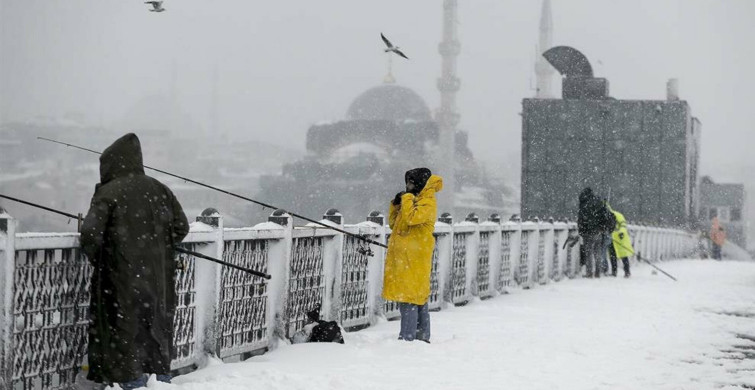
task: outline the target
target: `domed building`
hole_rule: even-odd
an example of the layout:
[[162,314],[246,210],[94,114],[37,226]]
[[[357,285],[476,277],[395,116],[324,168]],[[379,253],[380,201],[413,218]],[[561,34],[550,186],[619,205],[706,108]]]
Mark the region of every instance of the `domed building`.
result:
[[[411,89],[393,84],[385,84],[367,90],[356,98],[349,107],[343,120],[313,125],[307,132],[306,143],[307,155],[299,161],[285,165],[281,176],[264,176],[260,182],[262,190],[260,198],[312,218],[320,218],[327,209],[335,207],[344,215],[347,222],[361,221],[374,209],[387,214],[389,201],[404,188],[404,172],[422,165],[435,171],[438,155],[439,127],[425,101]],[[469,189],[480,184],[479,170],[467,145],[466,133],[456,132],[456,171],[455,192],[469,194]],[[495,190],[489,189],[471,206],[457,203],[453,214],[458,219],[470,212],[486,215],[491,212],[501,212],[502,200]]]

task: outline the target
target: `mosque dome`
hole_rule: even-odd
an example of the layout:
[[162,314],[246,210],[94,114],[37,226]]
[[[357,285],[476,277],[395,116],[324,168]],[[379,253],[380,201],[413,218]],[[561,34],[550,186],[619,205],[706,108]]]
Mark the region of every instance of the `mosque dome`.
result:
[[346,116],[346,120],[385,120],[401,122],[406,121],[415,121],[419,122],[432,121],[431,112],[422,98],[415,92],[408,88],[391,84],[379,86],[369,89],[360,95],[353,101],[348,110]]

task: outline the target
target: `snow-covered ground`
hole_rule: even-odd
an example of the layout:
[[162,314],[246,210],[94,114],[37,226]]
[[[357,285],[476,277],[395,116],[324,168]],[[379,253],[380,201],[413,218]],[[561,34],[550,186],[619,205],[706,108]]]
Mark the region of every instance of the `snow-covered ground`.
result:
[[383,322],[365,330],[345,334],[346,344],[308,344],[284,345],[271,352],[240,363],[214,365],[175,379],[173,384],[150,383],[149,388],[167,390],[301,389],[434,389],[676,389],[755,388],[755,263],[688,260],[664,263],[662,267],[679,279],[676,283],[661,274],[652,275],[650,266],[637,266],[631,279],[570,280],[524,291],[519,290],[484,301],[475,301],[464,307],[454,307],[432,314],[432,344],[397,341],[399,322]]

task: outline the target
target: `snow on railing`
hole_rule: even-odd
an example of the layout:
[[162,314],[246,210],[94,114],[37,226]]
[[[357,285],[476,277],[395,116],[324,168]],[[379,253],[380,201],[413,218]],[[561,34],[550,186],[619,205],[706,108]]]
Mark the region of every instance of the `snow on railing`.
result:
[[[279,209],[269,217],[269,221],[249,228],[234,229],[224,228],[222,215],[206,211],[192,224],[191,231],[181,245],[187,249],[273,275],[270,281],[183,254],[175,256],[182,266],[175,276],[177,306],[174,321],[174,371],[189,371],[201,365],[209,354],[227,360],[239,360],[275,347],[279,340],[289,338],[306,324],[306,313],[320,305],[322,318],[337,321],[349,331],[373,325],[380,318],[399,318],[397,304],[381,299],[385,248],[371,246],[372,258],[361,240],[313,224],[295,228],[289,215]],[[91,264],[80,253],[78,233],[15,233],[16,220],[3,213],[0,217],[0,368],[0,389],[71,389],[76,376],[85,365],[88,332]],[[430,309],[441,310],[449,305],[462,305],[475,298],[489,298],[515,288],[528,288],[580,275],[580,245],[564,246],[568,237],[577,235],[576,225],[570,222],[502,220],[496,214],[481,223],[475,214],[456,224],[449,214],[442,215],[436,224],[431,281]],[[678,230],[630,225],[629,230],[636,250],[646,258],[655,260],[679,258],[692,254],[698,244],[697,236]],[[325,214],[323,222],[380,242],[387,242],[391,232],[381,214],[374,211],[365,222],[346,226],[340,213],[332,209]]]

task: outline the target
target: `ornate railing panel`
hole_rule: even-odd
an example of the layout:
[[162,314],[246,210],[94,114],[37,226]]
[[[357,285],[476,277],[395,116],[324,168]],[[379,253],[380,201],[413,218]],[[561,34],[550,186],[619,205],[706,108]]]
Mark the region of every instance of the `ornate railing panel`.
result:
[[297,331],[303,328],[307,321],[306,313],[322,304],[325,287],[325,281],[323,271],[323,248],[325,237],[299,237],[293,239],[291,264],[290,269],[286,312],[286,336],[290,337]]
[[468,236],[472,233],[454,233],[453,238],[452,264],[451,273],[452,278],[451,299],[453,303],[462,303],[465,299],[467,292],[466,288],[467,284],[467,269],[466,265],[467,257],[467,244]]
[[562,273],[560,268],[559,255],[559,241],[558,239],[559,235],[556,231],[552,245],[553,248],[552,252],[550,272],[550,279],[558,282],[561,278]]
[[501,231],[502,236],[501,245],[501,267],[498,281],[497,290],[502,291],[509,287],[513,278],[511,259],[511,243],[514,231]]
[[[364,250],[366,247],[360,239],[350,236],[344,238],[341,268],[341,307],[340,320],[343,327],[349,327],[360,326],[369,324],[368,293],[369,287],[368,263],[370,258]],[[374,236],[368,236],[369,239],[376,240],[380,237]]]
[[[180,367],[190,362],[195,355],[196,345],[196,295],[195,278],[196,260],[194,256],[178,253],[177,256],[178,261],[181,266],[177,271],[175,280],[176,298],[177,304],[174,317],[174,332],[173,336],[174,350],[172,367]],[[188,250],[196,251],[197,244],[191,243],[184,243],[180,246]]]
[[62,389],[71,387],[85,357],[88,343],[89,295],[92,268],[84,256],[76,248],[16,250],[13,292],[12,342],[16,351],[24,352],[13,354],[11,388],[16,389]]
[[546,243],[546,236],[545,231],[541,231],[538,235],[538,247],[537,258],[536,283],[541,283],[545,282],[546,274],[546,269],[545,271],[546,263],[545,255]]
[[488,231],[484,231],[479,234],[478,260],[477,269],[477,292],[479,296],[486,296],[490,294],[490,261],[489,257],[490,247],[490,236],[492,233]]
[[[221,287],[219,309],[219,340],[220,358],[253,351],[267,346],[269,334],[266,322],[268,294],[266,280],[232,268],[225,267],[221,268]],[[232,264],[266,273],[268,268],[269,254],[269,240],[234,240],[224,242],[223,260]]]
[[520,248],[520,257],[517,283],[521,286],[522,285],[528,285],[530,272],[529,265],[529,244],[531,231],[523,230],[521,231]]

